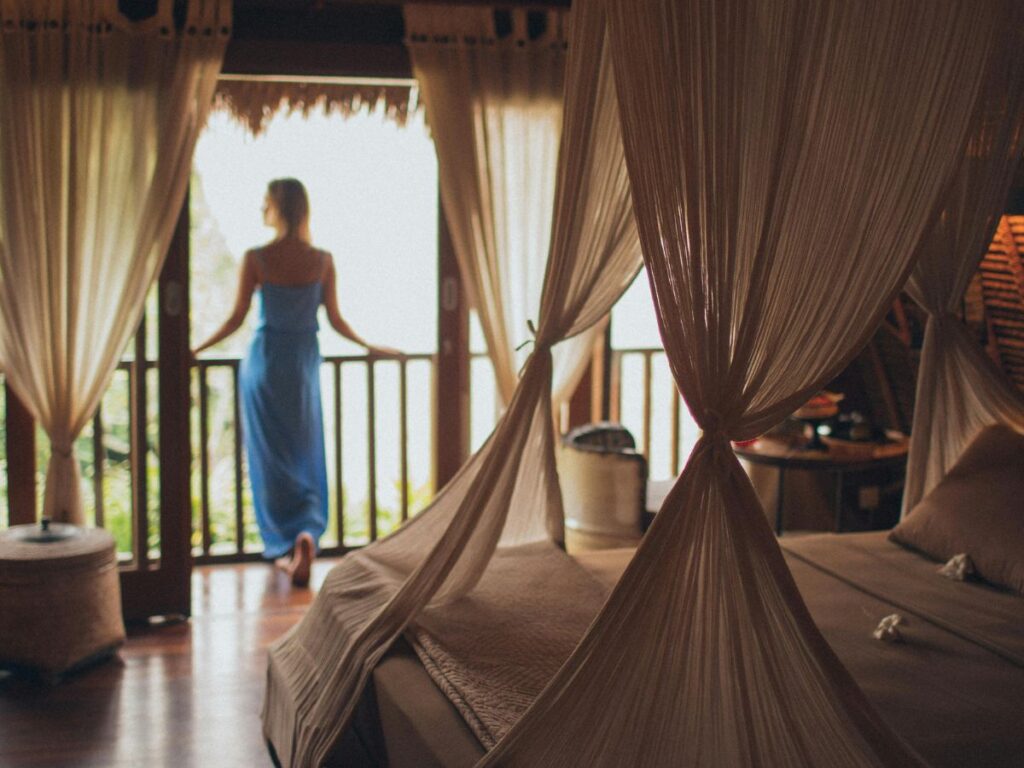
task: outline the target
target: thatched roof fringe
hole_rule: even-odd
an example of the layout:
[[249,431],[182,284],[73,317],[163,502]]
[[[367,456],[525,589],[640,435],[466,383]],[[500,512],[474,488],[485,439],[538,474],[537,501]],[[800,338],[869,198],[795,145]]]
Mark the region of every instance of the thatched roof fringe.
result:
[[315,110],[322,110],[325,114],[336,113],[346,117],[362,112],[373,113],[379,109],[383,111],[383,117],[403,127],[418,108],[418,90],[413,82],[377,83],[362,81],[345,82],[289,81],[246,79],[222,79],[218,84],[213,109],[227,112],[256,136],[263,131],[270,120],[279,112],[299,112],[307,116]]

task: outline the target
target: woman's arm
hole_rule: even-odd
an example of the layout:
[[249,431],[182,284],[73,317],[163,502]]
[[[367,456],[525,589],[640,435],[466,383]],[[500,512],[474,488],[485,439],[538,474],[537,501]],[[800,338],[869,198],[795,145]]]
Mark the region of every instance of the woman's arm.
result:
[[332,257],[327,253],[327,263],[323,285],[323,301],[331,327],[342,336],[366,348],[369,353],[373,355],[387,356],[400,355],[401,353],[390,348],[371,345],[360,336],[355,331],[341,315],[338,303],[336,284],[336,274]]
[[234,333],[242,325],[250,307],[252,296],[257,284],[255,257],[253,251],[247,251],[243,259],[235,300],[234,306],[230,315],[224,323],[207,339],[193,350],[193,355],[216,344]]

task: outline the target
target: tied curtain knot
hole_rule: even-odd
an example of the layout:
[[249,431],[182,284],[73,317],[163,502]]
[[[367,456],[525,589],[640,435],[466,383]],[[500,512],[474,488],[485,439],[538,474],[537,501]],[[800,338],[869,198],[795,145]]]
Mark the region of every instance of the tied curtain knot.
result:
[[70,440],[62,439],[55,439],[51,441],[51,451],[53,455],[65,459],[70,459],[72,456],[72,444]]
[[717,410],[707,409],[698,419],[698,423],[702,431],[701,436],[694,450],[694,456],[702,454],[708,456],[710,461],[725,472],[736,462],[735,456],[732,450],[729,435],[731,428],[728,422]]
[[[537,329],[532,319],[527,319],[527,326],[531,337],[525,340],[515,347],[515,351],[519,351],[531,344],[532,344],[536,347],[538,343],[537,338]],[[547,346],[551,346],[549,343]]]
[[523,363],[519,372],[519,379],[522,380],[527,377],[531,369],[541,366],[547,370],[546,376],[549,381],[553,373],[553,355],[552,353],[553,343],[548,341],[543,340],[531,339],[530,341],[534,346],[532,351]]
[[544,360],[549,369],[553,369],[553,359],[552,350],[554,346],[560,339],[550,339],[546,337],[538,337],[536,327],[532,320],[528,320],[527,324],[531,334],[531,338],[525,341],[517,347],[517,351],[529,344],[533,344],[533,350],[524,362],[519,372],[520,379],[522,379],[531,365],[538,365],[538,360]]
[[698,419],[698,424],[702,430],[701,440],[711,443],[718,442],[729,442],[727,426],[720,412],[714,409],[707,409]]

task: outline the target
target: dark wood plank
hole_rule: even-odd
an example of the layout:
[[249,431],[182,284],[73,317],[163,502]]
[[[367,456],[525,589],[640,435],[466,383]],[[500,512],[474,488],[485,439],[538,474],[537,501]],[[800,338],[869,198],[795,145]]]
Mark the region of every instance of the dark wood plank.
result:
[[298,77],[329,76],[379,78],[409,78],[413,76],[408,50],[401,44],[383,44],[341,43],[326,41],[316,41],[233,39],[226,50],[223,70],[224,74],[243,75],[284,75]]
[[121,766],[158,765],[204,768],[210,766],[270,766],[261,733],[259,714],[263,696],[267,647],[300,619],[335,561],[319,560],[314,565],[311,590],[293,590],[285,577],[266,564],[202,567],[193,571],[192,584],[195,601],[193,618],[173,625],[130,627],[128,641],[116,658],[73,675],[54,687],[22,677],[0,676],[0,764],[8,768],[35,766]]
[[[383,0],[379,2],[337,2],[281,0],[235,0],[232,35],[226,50],[223,71],[229,74],[265,74],[269,75],[410,78],[412,74],[410,59],[404,44],[405,30],[401,4]],[[501,4],[502,11],[522,6],[540,12],[547,8],[568,8],[568,0],[507,0]],[[435,1],[469,6],[492,5],[490,0],[437,0]]]
[[470,369],[468,305],[450,235],[443,212],[439,205],[438,256],[438,351],[434,386],[435,414],[434,432],[435,490],[440,490],[456,473],[469,454],[469,403]]
[[567,427],[571,429],[593,421],[595,380],[595,366],[593,358],[588,365],[568,403],[568,422]]
[[36,426],[33,417],[9,385],[5,383],[6,411],[6,449],[8,481],[8,520],[11,525],[33,523],[36,519],[37,498],[36,493]]

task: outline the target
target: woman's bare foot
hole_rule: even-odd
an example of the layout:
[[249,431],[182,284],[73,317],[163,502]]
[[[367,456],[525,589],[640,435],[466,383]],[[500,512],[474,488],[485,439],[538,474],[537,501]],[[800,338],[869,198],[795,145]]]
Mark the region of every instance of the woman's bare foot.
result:
[[273,564],[276,569],[288,574],[291,570],[292,559],[290,555],[286,555],[275,559]]
[[305,587],[309,584],[312,563],[315,556],[315,544],[311,535],[306,532],[301,532],[296,539],[290,565],[290,572],[292,584],[297,587]]

